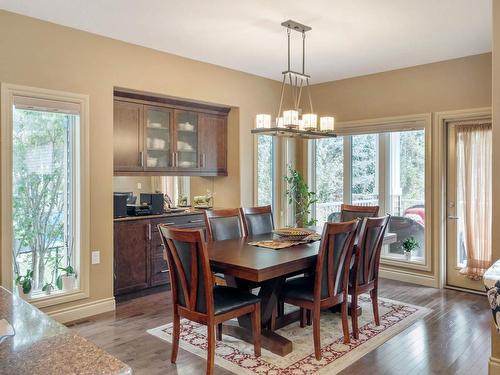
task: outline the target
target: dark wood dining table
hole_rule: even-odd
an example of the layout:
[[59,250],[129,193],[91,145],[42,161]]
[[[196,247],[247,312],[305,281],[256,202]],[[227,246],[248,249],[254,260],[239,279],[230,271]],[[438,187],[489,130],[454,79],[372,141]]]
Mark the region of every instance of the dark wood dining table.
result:
[[[208,242],[207,247],[212,271],[223,273],[228,286],[249,290],[260,288],[258,294],[261,300],[262,346],[273,353],[283,356],[289,354],[293,349],[292,342],[274,331],[285,324],[285,320],[275,319],[276,324],[272,325],[272,317],[277,308],[278,298],[287,276],[310,270],[315,264],[319,248],[319,241],[311,243],[298,245],[284,249],[276,250],[249,245],[249,242],[269,240],[273,239],[273,234],[245,237],[237,239]],[[244,316],[238,319],[238,324],[224,324],[223,333],[251,342],[250,318]],[[298,318],[298,313],[294,316],[289,316],[288,320]]]
[[[272,233],[258,236],[252,236],[235,239],[219,241],[209,241],[207,245],[210,263],[212,270],[223,274],[228,286],[235,287],[246,290],[254,290],[259,287],[258,295],[261,299],[262,347],[278,355],[285,356],[293,350],[292,342],[275,332],[276,330],[300,318],[298,311],[285,315],[276,316],[279,295],[287,276],[313,271],[319,249],[319,241],[277,250],[254,246],[249,244],[251,242],[275,239],[274,235]],[[238,324],[229,323],[223,325],[223,333],[252,343],[250,318],[245,316],[238,319]],[[384,240],[385,245],[394,242],[396,237],[394,233],[387,233]],[[359,308],[357,313],[361,313]]]

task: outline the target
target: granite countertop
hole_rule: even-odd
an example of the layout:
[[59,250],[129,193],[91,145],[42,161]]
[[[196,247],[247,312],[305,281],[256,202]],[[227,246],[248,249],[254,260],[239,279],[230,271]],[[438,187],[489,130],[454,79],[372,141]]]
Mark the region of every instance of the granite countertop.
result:
[[5,319],[14,327],[15,335],[7,338],[0,344],[0,374],[86,374],[119,375],[133,373],[130,367],[96,346],[82,337],[73,333],[68,329],[4,288],[0,286],[0,319]]
[[150,219],[169,217],[181,216],[192,215],[198,215],[203,214],[204,210],[190,209],[186,209],[185,211],[175,212],[167,212],[163,214],[154,215],[134,216],[129,216],[125,217],[115,218],[114,221],[127,221],[131,220]]

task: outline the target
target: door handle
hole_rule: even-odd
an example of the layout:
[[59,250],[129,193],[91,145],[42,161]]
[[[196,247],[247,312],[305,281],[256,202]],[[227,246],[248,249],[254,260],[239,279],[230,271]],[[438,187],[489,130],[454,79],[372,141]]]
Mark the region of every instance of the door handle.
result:
[[450,215],[449,217],[448,215],[448,219],[453,220],[458,220],[461,218],[457,216]]
[[144,152],[142,151],[139,152],[139,157],[140,167],[144,167]]

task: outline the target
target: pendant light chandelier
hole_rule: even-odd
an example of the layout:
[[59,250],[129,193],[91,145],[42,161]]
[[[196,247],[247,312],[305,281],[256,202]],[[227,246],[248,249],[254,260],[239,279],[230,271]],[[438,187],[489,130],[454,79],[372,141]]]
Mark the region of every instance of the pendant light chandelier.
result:
[[[316,138],[333,137],[337,136],[333,133],[334,127],[334,117],[328,116],[319,118],[319,129],[318,126],[318,115],[314,112],[309,83],[310,75],[305,73],[305,44],[306,32],[311,30],[311,27],[299,23],[291,20],[288,20],[280,24],[287,29],[288,59],[287,70],[282,72],[283,77],[282,82],[280,102],[275,120],[273,121],[270,114],[256,114],[255,127],[251,133],[293,137]],[[291,31],[296,31],[302,34],[302,71],[298,72],[291,69]],[[301,101],[305,95],[307,95],[307,103],[304,110],[301,106]],[[284,100],[288,93],[290,103],[289,107],[285,107]],[[303,95],[304,90],[307,93]]]

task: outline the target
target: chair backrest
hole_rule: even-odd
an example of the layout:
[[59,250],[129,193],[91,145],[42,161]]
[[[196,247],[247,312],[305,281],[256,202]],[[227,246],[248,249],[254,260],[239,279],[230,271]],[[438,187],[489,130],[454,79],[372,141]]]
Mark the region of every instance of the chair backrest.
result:
[[240,238],[247,236],[241,213],[239,208],[235,208],[233,209],[225,209],[209,210],[205,211],[205,220],[209,239],[216,240],[214,241]]
[[203,238],[203,233],[201,229],[179,229],[160,224],[158,227],[164,247],[164,257],[167,260],[170,272],[171,287],[173,303],[195,312],[209,315],[213,314],[213,289],[210,287],[213,283],[210,268],[207,249]]
[[357,284],[361,286],[371,283],[377,279],[380,262],[380,255],[384,237],[390,217],[391,216],[387,215],[383,217],[371,218],[365,218],[361,225],[360,234],[357,246],[358,250],[356,253],[354,268],[354,274],[357,275]]
[[352,255],[355,237],[358,226],[359,220],[342,223],[326,223],[324,226],[316,266],[314,292],[314,296],[315,300],[334,297],[347,290],[348,284],[349,271]]
[[350,221],[356,219],[362,219],[366,217],[378,217],[379,206],[362,206],[342,204],[341,209],[340,221],[343,222]]
[[263,234],[272,233],[274,226],[274,222],[273,218],[272,209],[270,205],[266,206],[240,208],[244,223],[246,231],[248,235],[258,235]]

